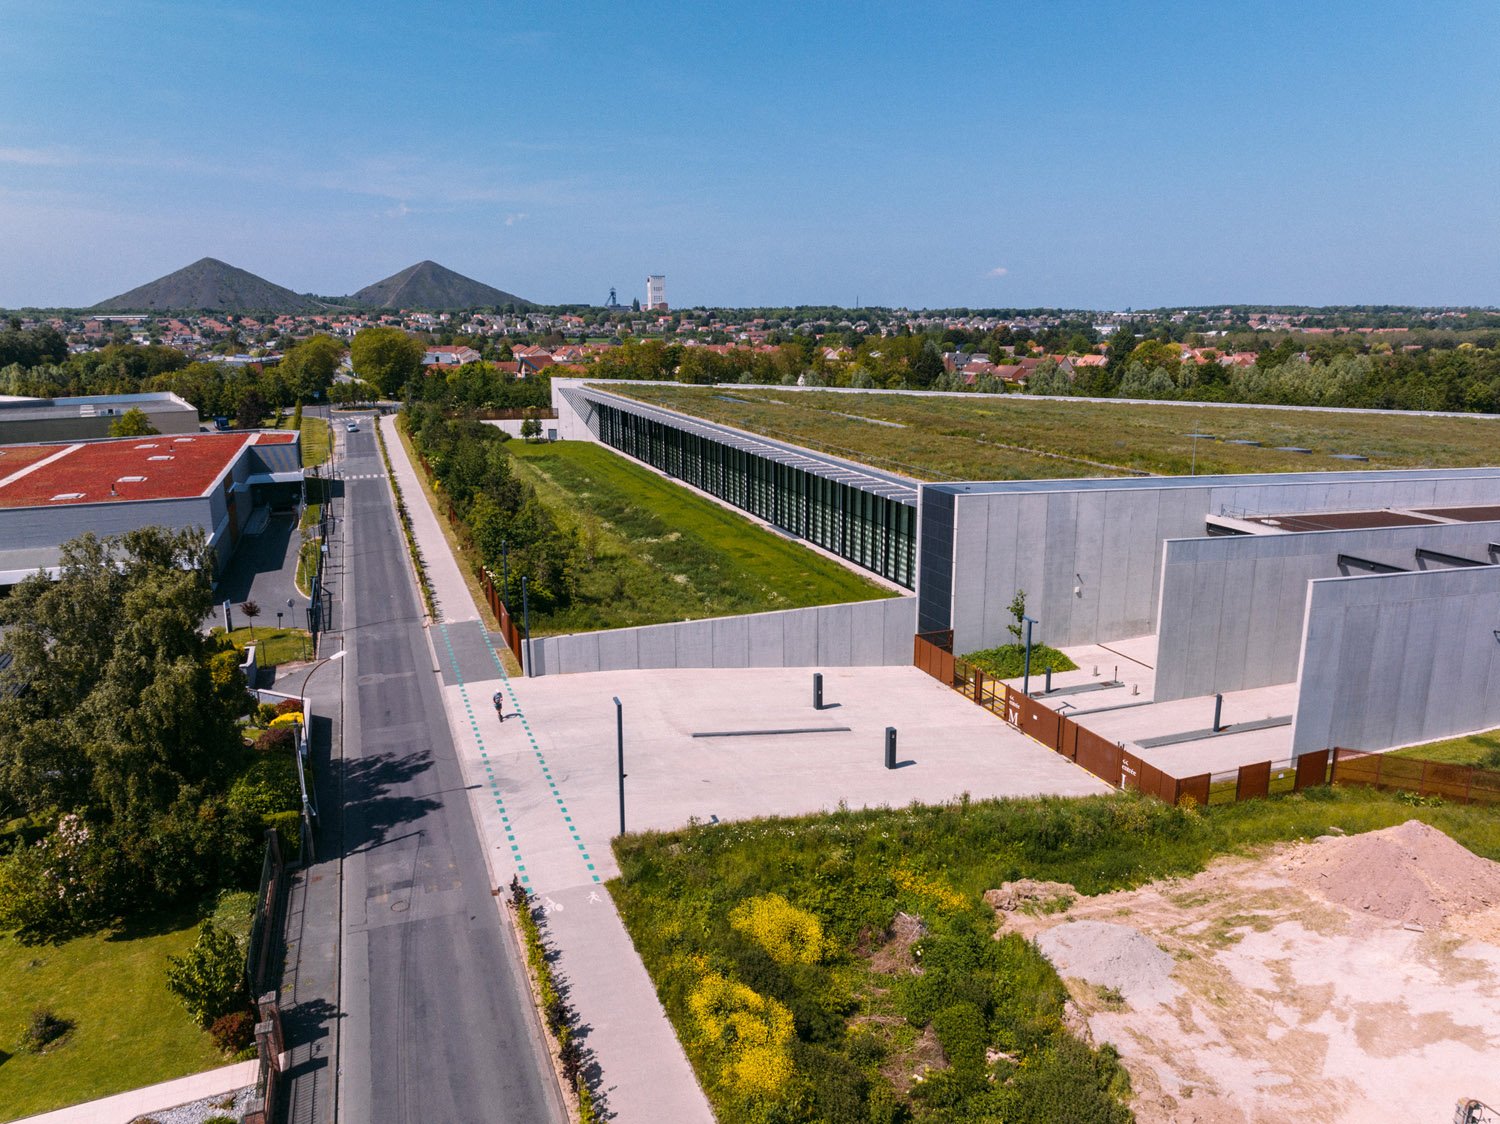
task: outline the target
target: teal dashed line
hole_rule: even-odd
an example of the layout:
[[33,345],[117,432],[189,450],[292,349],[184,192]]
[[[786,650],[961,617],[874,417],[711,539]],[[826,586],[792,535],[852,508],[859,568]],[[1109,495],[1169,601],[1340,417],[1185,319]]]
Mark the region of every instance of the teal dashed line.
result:
[[[509,821],[502,795],[493,773],[477,722],[474,717],[472,704],[467,693],[467,688],[460,671],[446,623],[440,622],[440,627],[461,695],[461,699],[470,719],[472,732],[480,753],[497,808],[503,823],[508,825]],[[508,837],[512,860],[516,861],[516,868],[522,883],[529,885],[530,879],[522,862],[520,849],[512,833]]]
[[[481,635],[510,698],[512,709],[527,736],[534,754],[541,768],[542,774],[555,798],[566,824],[572,825],[572,818],[560,794],[560,790],[552,777],[549,766],[530,727],[529,722],[519,705],[513,684],[490,639],[488,632],[481,626]],[[569,830],[587,861],[588,855],[576,831]],[[592,881],[597,883],[601,881],[597,873],[593,873],[595,865],[588,861],[587,868],[591,873]],[[447,632],[445,624],[442,629],[447,640]],[[452,656],[451,639],[448,644]]]

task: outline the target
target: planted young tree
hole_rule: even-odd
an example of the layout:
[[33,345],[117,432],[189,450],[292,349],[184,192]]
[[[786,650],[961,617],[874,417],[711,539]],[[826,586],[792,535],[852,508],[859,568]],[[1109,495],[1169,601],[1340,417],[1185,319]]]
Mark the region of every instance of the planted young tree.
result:
[[135,437],[155,435],[160,432],[151,423],[144,411],[137,407],[132,407],[109,425],[109,437]]
[[260,615],[260,608],[256,602],[252,600],[247,600],[239,606],[240,611],[250,624],[251,637],[252,642],[256,639],[253,622],[255,618]]
[[1008,606],[1008,612],[1013,619],[1012,623],[1006,626],[1007,631],[1013,636],[1015,645],[1022,645],[1024,632],[1023,623],[1026,613],[1026,594],[1024,590],[1018,590]]

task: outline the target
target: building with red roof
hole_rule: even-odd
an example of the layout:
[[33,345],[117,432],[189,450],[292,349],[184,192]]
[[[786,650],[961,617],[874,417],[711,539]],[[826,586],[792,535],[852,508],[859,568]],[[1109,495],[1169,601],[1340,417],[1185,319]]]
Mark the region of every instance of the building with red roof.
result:
[[300,434],[289,432],[207,433],[0,446],[0,586],[12,585],[39,569],[54,570],[63,543],[89,531],[104,537],[156,524],[178,530],[196,526],[204,532],[220,570],[228,560],[256,506],[296,504],[302,485]]

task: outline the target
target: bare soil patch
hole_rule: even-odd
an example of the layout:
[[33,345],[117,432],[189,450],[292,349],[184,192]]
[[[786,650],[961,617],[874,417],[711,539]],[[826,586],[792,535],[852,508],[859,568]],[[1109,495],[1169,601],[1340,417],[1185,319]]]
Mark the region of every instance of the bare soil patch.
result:
[[1094,1040],[1116,1044],[1138,1092],[1133,1107],[1141,1124],[1266,1124],[1387,1120],[1450,1120],[1459,1097],[1500,1102],[1500,866],[1476,856],[1437,830],[1413,821],[1381,831],[1271,848],[1253,858],[1224,858],[1193,878],[1155,883],[1137,890],[1081,899],[1064,912],[1048,914],[1014,908],[1003,913],[1004,927],[1031,936],[1059,968]]

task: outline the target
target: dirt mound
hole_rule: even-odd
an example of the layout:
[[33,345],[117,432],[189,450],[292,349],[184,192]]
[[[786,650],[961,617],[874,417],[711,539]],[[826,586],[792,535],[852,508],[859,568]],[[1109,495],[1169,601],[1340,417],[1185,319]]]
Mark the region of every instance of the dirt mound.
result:
[[1326,838],[1288,852],[1286,874],[1293,883],[1357,913],[1433,929],[1451,920],[1500,906],[1500,864],[1477,856],[1440,831],[1415,819],[1394,827],[1343,838]]
[[1035,938],[1036,947],[1051,961],[1061,976],[1080,978],[1094,985],[1114,988],[1134,1007],[1171,1002],[1181,990],[1171,977],[1174,959],[1138,930],[1128,926],[1090,920],[1066,923],[1047,930]]
[[888,974],[921,974],[912,952],[912,946],[926,934],[927,928],[920,917],[898,911],[880,943],[869,954],[870,965],[876,971]]
[[1003,883],[999,888],[986,891],[983,900],[994,909],[1003,922],[1005,913],[1020,910],[1027,913],[1042,914],[1064,912],[1078,898],[1078,892],[1072,884],[1026,879]]

